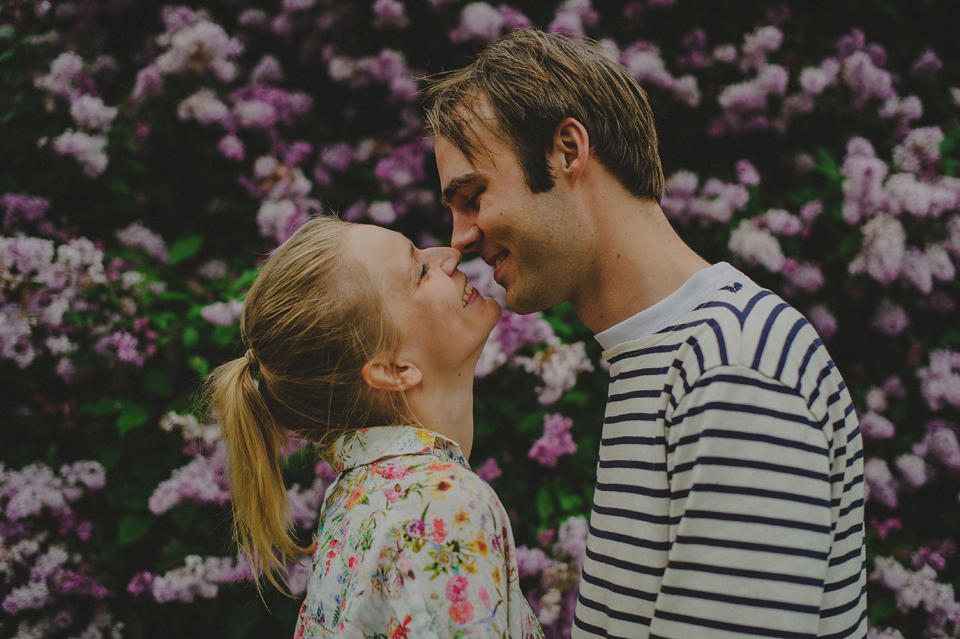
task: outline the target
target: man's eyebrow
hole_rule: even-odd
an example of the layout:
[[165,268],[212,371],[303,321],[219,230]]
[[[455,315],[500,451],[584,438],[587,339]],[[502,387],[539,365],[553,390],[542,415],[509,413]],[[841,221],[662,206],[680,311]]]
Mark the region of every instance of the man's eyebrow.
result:
[[461,190],[482,178],[481,174],[477,172],[469,172],[453,178],[445,189],[443,189],[441,200],[442,206],[450,206],[451,201]]

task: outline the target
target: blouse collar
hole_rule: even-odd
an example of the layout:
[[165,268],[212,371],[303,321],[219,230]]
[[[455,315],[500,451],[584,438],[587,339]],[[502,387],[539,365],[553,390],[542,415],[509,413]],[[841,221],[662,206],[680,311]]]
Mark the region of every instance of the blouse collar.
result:
[[432,455],[442,460],[459,464],[469,469],[469,466],[457,443],[430,430],[408,426],[382,426],[351,431],[325,447],[320,455],[333,467],[336,472],[342,472],[358,466],[372,464],[385,458],[403,455]]

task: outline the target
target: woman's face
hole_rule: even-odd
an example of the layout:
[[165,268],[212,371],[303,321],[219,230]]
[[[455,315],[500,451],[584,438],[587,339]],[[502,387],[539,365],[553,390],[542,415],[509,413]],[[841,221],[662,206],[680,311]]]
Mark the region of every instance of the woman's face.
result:
[[400,356],[417,366],[422,372],[442,374],[467,372],[471,375],[489,334],[500,318],[502,311],[496,301],[480,295],[457,268],[461,259],[460,251],[450,248],[431,248],[420,250],[401,234],[377,226],[356,224],[347,231],[347,250],[373,273],[382,276],[385,285],[385,303],[401,335]]

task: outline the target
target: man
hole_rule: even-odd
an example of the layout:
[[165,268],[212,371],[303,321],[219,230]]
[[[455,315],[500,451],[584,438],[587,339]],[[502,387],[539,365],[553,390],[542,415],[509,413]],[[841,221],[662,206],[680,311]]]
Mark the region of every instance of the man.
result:
[[680,240],[660,210],[663,181],[651,111],[639,84],[598,45],[526,29],[512,33],[489,45],[470,66],[432,81],[428,91],[428,125],[434,134],[443,198],[454,214],[453,246],[465,253],[476,252],[493,267],[512,310],[528,314],[568,301],[605,350],[611,376],[594,503],[572,637],[668,638],[761,637],[864,637],[866,633],[861,439],[855,413],[844,383],[811,325],[794,309],[726,263],[710,266]]

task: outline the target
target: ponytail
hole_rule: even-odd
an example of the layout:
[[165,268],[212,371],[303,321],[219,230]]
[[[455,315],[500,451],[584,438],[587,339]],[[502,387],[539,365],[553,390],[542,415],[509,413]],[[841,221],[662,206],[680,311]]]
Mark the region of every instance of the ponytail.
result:
[[278,460],[280,448],[288,439],[290,433],[271,418],[265,399],[251,377],[257,363],[250,350],[246,356],[223,364],[212,373],[206,383],[206,395],[211,406],[217,412],[228,454],[228,473],[234,516],[234,538],[246,556],[254,573],[256,586],[260,590],[259,574],[263,573],[272,585],[280,588],[272,572],[277,569],[286,571],[286,558],[309,553],[311,549],[299,547],[292,538],[293,522],[289,508],[287,495]]

